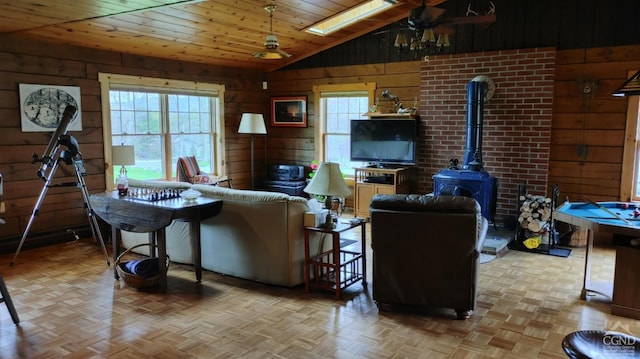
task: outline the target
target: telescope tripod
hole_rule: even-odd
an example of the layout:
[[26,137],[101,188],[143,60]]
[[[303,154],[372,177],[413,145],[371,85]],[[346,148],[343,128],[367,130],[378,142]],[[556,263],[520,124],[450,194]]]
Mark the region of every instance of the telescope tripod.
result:
[[[38,215],[40,207],[46,195],[49,188],[54,187],[79,187],[82,192],[85,210],[89,219],[91,230],[94,238],[100,243],[108,266],[110,266],[109,257],[99,228],[97,219],[90,204],[89,195],[84,177],[86,174],[83,161],[78,152],[69,150],[63,150],[58,158],[54,163],[48,175],[45,180],[45,183],[39,196],[21,240],[12,261],[9,265],[13,265],[27,237],[36,216]],[[52,185],[51,182],[58,167],[61,161],[67,164],[73,164],[78,182],[68,182]]]

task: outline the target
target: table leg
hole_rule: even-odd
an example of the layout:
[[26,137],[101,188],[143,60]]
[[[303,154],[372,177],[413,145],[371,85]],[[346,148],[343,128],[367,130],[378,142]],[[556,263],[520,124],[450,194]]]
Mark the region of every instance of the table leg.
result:
[[585,258],[584,274],[583,283],[583,287],[581,293],[580,298],[584,300],[587,298],[587,292],[591,291],[591,261],[594,248],[594,231],[591,229],[587,229],[587,242]]
[[304,259],[305,263],[304,270],[305,286],[305,290],[306,292],[310,292],[310,251],[309,238],[310,234],[308,230],[305,230],[304,237]]
[[361,225],[361,247],[362,259],[361,257],[362,263],[362,286],[367,289],[367,281],[366,260],[366,222],[363,222],[359,225]]
[[200,216],[199,211],[190,222],[190,235],[192,243],[192,247],[194,250],[194,261],[196,278],[199,283],[202,278],[201,255],[201,245]]
[[156,249],[157,241],[157,236],[155,231],[153,232],[149,232],[148,234],[149,254],[150,257],[157,257]]
[[166,273],[167,275],[166,258],[166,233],[164,228],[156,231],[156,236],[158,251],[158,258],[160,281],[160,288],[164,293],[167,289],[167,278]]
[[341,270],[340,251],[340,233],[333,233],[332,236],[333,242],[332,247],[333,245],[333,258],[334,272],[336,291],[336,299],[341,299],[341,281],[340,274]]
[[112,237],[113,256],[114,270],[114,277],[117,281],[119,278],[119,276],[116,269],[116,265],[117,265],[116,261],[120,253],[120,252],[121,230],[114,226],[111,226],[112,233],[111,237]]

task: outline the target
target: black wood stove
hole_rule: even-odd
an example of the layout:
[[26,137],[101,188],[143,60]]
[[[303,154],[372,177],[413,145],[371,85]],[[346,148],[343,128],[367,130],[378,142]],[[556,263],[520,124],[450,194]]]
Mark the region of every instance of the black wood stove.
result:
[[434,195],[447,195],[472,197],[480,204],[483,216],[495,224],[495,215],[497,191],[497,180],[483,169],[482,152],[483,108],[484,99],[487,89],[487,83],[479,81],[471,81],[467,85],[466,144],[463,165],[459,168],[457,159],[452,159],[449,168],[443,169],[437,174],[433,176],[434,184]]

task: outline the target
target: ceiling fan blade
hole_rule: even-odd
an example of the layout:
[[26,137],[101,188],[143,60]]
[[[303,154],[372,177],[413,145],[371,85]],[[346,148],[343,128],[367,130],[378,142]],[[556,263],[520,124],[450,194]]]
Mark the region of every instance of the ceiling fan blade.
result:
[[446,19],[442,19],[441,23],[445,24],[464,25],[470,24],[483,25],[489,25],[495,22],[496,18],[496,14],[487,14],[489,15],[467,16],[450,18]]
[[439,34],[444,34],[451,35],[455,33],[455,27],[451,25],[446,25],[440,24],[433,28],[434,33]]
[[423,10],[421,15],[420,16],[421,19],[428,22],[433,22],[435,21],[444,14],[445,10],[441,8],[433,7],[428,6]]

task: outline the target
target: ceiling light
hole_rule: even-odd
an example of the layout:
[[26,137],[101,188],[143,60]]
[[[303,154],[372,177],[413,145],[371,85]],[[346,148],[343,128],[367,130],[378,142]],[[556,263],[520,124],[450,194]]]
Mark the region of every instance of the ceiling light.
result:
[[623,96],[640,95],[640,71],[638,71],[621,85],[617,90],[612,93],[613,96]]
[[253,57],[264,59],[279,59],[288,58],[292,56],[279,48],[279,44],[277,39],[273,31],[273,13],[276,7],[275,5],[269,5],[264,8],[270,15],[270,31],[266,38],[264,45],[264,49],[259,51],[252,54]]

